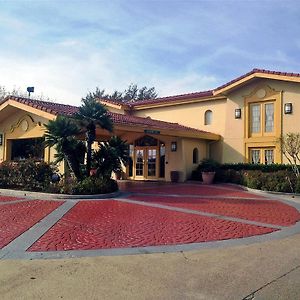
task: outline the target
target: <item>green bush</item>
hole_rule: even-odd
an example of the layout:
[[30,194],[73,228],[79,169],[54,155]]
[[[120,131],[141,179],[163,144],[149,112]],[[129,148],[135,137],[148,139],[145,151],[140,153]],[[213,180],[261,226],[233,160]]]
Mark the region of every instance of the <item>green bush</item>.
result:
[[222,164],[220,167],[220,169],[225,170],[230,170],[242,171],[249,170],[256,170],[264,172],[274,172],[282,170],[286,170],[291,171],[292,169],[291,165],[279,164],[271,164],[267,165],[263,164],[240,163],[236,163],[234,164]]
[[112,179],[107,179],[99,178],[94,176],[90,176],[81,181],[74,185],[72,192],[72,194],[78,194],[82,195],[83,194],[102,194],[114,192],[118,190],[118,186],[116,181]]
[[241,171],[238,171],[230,169],[226,170],[221,169],[217,171],[215,178],[216,181],[219,182],[232,183],[239,184],[243,184],[243,175]]
[[5,162],[0,165],[0,188],[7,188],[34,191],[38,191],[55,193],[78,194],[99,194],[110,193],[118,190],[118,186],[116,181],[109,178],[98,178],[94,176],[88,177],[79,182],[75,179],[71,177],[63,178],[60,182],[56,183],[51,182],[52,175],[57,171],[53,166],[43,162],[37,162],[33,160],[27,160],[16,163],[14,162]]
[[218,171],[220,168],[220,163],[219,163],[214,160],[210,159],[203,159],[199,165],[197,169],[202,172],[211,172]]
[[199,165],[196,169],[192,171],[191,175],[191,179],[194,180],[202,180],[202,172],[216,172],[220,170],[220,164],[214,160],[210,159],[203,159]]
[[300,178],[297,178],[296,182],[295,183],[295,191],[296,193],[300,193]]
[[47,190],[51,183],[51,178],[53,174],[56,170],[53,166],[48,164],[44,162],[37,162],[31,159],[29,159],[17,163],[15,162],[5,162],[0,165],[0,188],[15,188],[23,190],[38,191],[42,191]]
[[[296,179],[294,175],[291,171],[283,170],[275,172],[265,172],[257,170],[250,170],[248,171],[243,171],[239,172],[241,179],[240,183],[250,188],[264,190],[268,191],[283,192],[293,192],[294,187],[296,182]],[[234,182],[232,180],[228,182]],[[233,171],[238,172],[239,171]]]
[[[220,165],[219,169],[217,169],[216,176],[215,178],[217,182],[222,182],[240,184],[244,185],[250,188],[264,190],[268,191],[285,192],[295,192],[300,193],[300,179],[297,180],[292,170],[290,165],[282,165],[278,164],[268,165],[260,165],[240,163],[238,164],[228,164]],[[199,165],[197,169],[192,172],[192,180],[201,180],[201,165]]]

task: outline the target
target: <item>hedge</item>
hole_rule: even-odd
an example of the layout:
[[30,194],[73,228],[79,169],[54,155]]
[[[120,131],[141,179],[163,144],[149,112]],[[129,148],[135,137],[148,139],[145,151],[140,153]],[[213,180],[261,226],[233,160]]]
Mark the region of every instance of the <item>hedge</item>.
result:
[[31,159],[17,162],[4,162],[0,164],[0,188],[7,188],[24,190],[35,191],[42,191],[47,190],[51,183],[51,178],[53,174],[56,170],[53,166],[48,164],[44,162],[37,162]]
[[[269,165],[240,163],[238,164],[226,164],[220,165],[216,172],[215,181],[239,184],[246,186],[250,188],[264,190],[268,191],[283,192],[294,193],[292,192],[300,193],[300,179],[297,179],[290,165],[276,164]],[[197,169],[192,172],[192,180],[202,180],[201,171],[201,165],[199,165]]]

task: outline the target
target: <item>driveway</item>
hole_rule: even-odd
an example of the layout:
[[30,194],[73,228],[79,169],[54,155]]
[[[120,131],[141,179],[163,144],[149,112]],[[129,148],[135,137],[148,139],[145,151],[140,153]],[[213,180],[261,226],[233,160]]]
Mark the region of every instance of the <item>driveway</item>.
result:
[[[114,199],[79,200],[37,200],[32,198],[0,196],[0,258],[0,294],[3,299],[186,299],[299,299],[300,258],[299,210],[299,200],[290,198],[287,202],[283,196],[247,192],[240,188],[227,185],[206,186],[198,184],[181,184],[131,183],[125,182],[120,184],[124,194]],[[34,258],[48,258],[43,260]]]
[[179,184],[144,182],[121,182],[120,186],[123,193],[118,197],[113,199],[69,200],[37,200],[32,198],[0,197],[1,230],[0,241],[0,258],[23,258],[56,257],[125,254],[157,252],[171,252],[185,250],[191,250],[207,247],[234,245],[285,237],[300,231],[299,225],[300,215],[296,203],[279,201],[268,195],[263,196],[245,191],[240,187],[229,185],[214,185],[210,186],[190,183]]

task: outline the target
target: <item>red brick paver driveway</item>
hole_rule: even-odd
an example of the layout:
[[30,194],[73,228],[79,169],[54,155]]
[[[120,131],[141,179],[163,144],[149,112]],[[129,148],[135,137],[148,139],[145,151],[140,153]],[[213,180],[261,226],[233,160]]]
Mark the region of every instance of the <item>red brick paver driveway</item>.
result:
[[[16,203],[1,205],[0,208],[0,249],[7,245],[10,242],[27,230],[55,209],[61,205],[61,202],[47,201],[40,201],[28,201]],[[16,201],[20,200],[19,198],[7,197],[0,197],[0,201],[8,202],[8,200],[12,201]]]
[[[50,228],[26,250],[32,252],[66,250],[86,250],[156,246],[194,243],[241,238],[270,233],[293,225],[300,220],[300,214],[295,208],[279,201],[265,198],[245,191],[241,188],[228,185],[218,185],[208,186],[197,184],[141,183],[125,183],[121,182],[120,187],[126,194],[116,199],[80,200],[69,210]],[[62,202],[54,201],[27,201],[16,199],[18,203],[13,203],[14,199],[0,197],[0,202],[5,201],[0,207],[0,248],[6,245],[19,235],[55,209],[59,209]]]

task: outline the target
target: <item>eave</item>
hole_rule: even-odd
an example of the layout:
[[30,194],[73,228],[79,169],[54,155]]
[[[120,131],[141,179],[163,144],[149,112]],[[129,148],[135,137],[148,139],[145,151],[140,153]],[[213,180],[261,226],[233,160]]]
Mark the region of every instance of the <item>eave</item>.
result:
[[295,82],[300,83],[300,77],[284,75],[261,73],[257,72],[259,73],[254,73],[249,75],[223,87],[217,89],[212,92],[216,96],[221,96],[221,95],[225,96],[236,89],[241,87],[249,83],[255,79],[267,79],[284,81],[291,82]]

